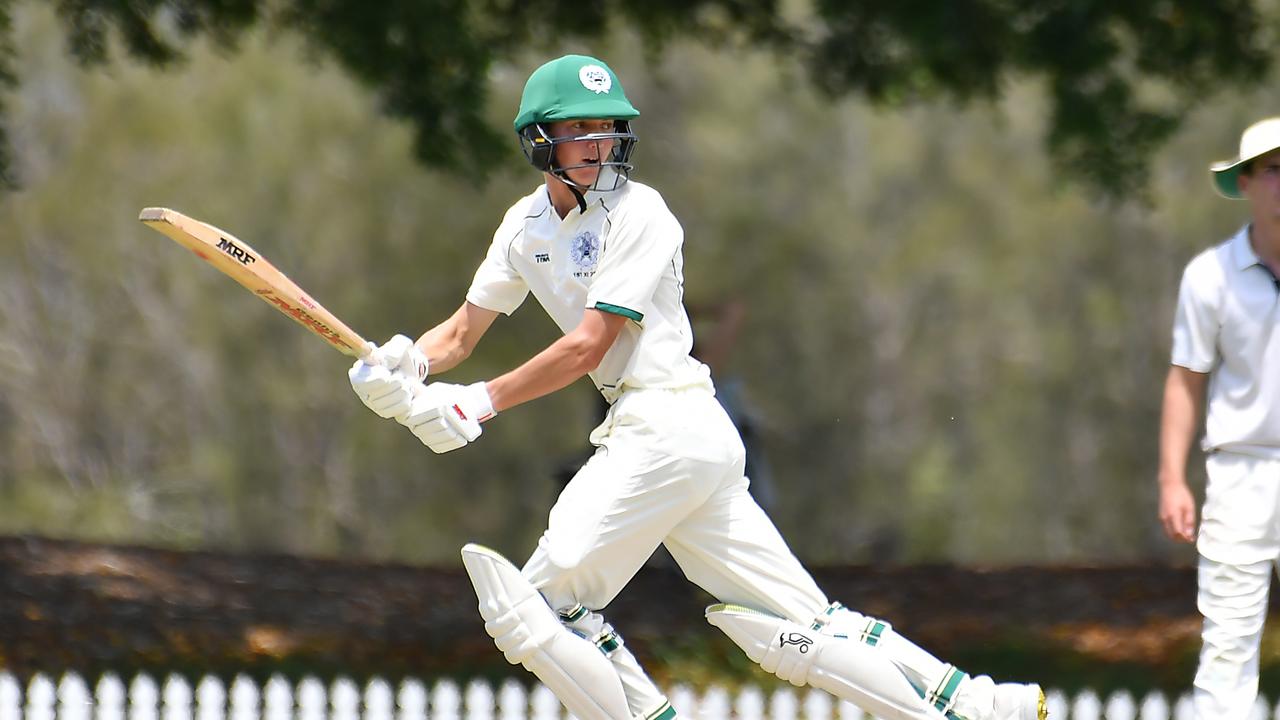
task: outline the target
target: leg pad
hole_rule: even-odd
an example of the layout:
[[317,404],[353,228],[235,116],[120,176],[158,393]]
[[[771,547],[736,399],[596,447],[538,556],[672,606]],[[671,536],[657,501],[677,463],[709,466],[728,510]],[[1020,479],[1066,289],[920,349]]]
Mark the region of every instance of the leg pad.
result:
[[472,543],[462,549],[462,559],[478,596],[480,612],[485,621],[485,628],[510,663],[522,665],[540,679],[579,720],[631,720],[622,684],[611,662],[597,645],[571,632],[562,625],[556,614],[517,568],[495,551]]
[[869,644],[827,635],[785,619],[743,607],[723,604],[709,607],[706,614],[708,621],[724,632],[764,669],[797,686],[808,685],[828,692],[852,703],[869,713],[884,720],[943,720],[944,716],[922,699],[914,687],[889,659]]

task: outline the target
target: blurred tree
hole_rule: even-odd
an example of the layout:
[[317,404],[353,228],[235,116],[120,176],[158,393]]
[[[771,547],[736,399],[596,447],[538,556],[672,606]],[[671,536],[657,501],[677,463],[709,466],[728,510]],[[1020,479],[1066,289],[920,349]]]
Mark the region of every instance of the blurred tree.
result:
[[[192,37],[206,34],[226,45],[258,23],[300,30],[314,52],[333,59],[378,94],[383,110],[414,125],[416,155],[425,164],[481,175],[500,152],[493,125],[484,112],[493,66],[512,59],[521,49],[554,42],[589,41],[602,37],[610,24],[636,30],[653,52],[676,39],[766,46],[781,56],[805,58],[812,81],[833,96],[858,91],[878,103],[895,103],[941,96],[963,99],[998,97],[1015,75],[1043,78],[1051,100],[1045,142],[1064,169],[1110,195],[1123,196],[1145,188],[1146,158],[1172,135],[1184,114],[1221,87],[1258,84],[1268,68],[1272,35],[1260,0],[1070,0],[959,0],[944,2],[913,0],[815,0],[813,4],[739,0],[691,0],[572,2],[565,0],[386,0],[374,3],[336,0],[63,0],[56,3],[72,52],[87,65],[104,61],[114,31],[131,57],[162,66],[182,58]],[[12,83],[9,8],[16,0],[0,0],[0,88]],[[11,161],[0,153],[0,176],[13,182]]]

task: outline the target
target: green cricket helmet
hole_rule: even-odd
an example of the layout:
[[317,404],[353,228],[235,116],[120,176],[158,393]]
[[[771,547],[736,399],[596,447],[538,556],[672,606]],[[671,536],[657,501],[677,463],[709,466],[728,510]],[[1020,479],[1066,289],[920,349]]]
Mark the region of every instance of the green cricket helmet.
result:
[[[546,63],[532,73],[525,86],[514,126],[527,159],[538,170],[554,174],[571,187],[581,191],[594,190],[608,191],[616,189],[626,182],[632,167],[630,160],[637,138],[630,126],[630,120],[640,115],[627,98],[614,72],[603,61],[584,55],[567,55]],[[554,148],[557,144],[585,140],[612,141],[612,152],[599,164],[613,172],[601,172],[591,187],[581,187],[567,176],[566,172],[585,165],[562,167],[556,162]],[[550,132],[549,123],[566,120],[585,120],[610,119],[615,121],[614,132],[555,137]]]

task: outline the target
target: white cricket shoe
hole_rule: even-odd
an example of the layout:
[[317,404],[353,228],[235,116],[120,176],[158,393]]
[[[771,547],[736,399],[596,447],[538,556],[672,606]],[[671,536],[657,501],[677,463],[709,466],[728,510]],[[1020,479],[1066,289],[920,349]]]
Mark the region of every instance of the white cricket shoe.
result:
[[1044,692],[1038,684],[1000,683],[995,686],[992,720],[1046,720],[1048,715]]
[[1007,683],[996,683],[987,675],[970,676],[961,687],[961,696],[948,716],[965,720],[1047,720],[1047,708],[1044,694],[1039,684]]

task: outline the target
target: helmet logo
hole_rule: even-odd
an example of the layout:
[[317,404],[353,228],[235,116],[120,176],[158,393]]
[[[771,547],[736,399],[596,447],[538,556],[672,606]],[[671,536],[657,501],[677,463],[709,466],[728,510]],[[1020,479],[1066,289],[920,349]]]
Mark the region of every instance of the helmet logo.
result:
[[597,94],[609,93],[612,85],[612,79],[607,70],[598,65],[590,64],[582,67],[579,71],[579,77],[580,81],[585,88]]

